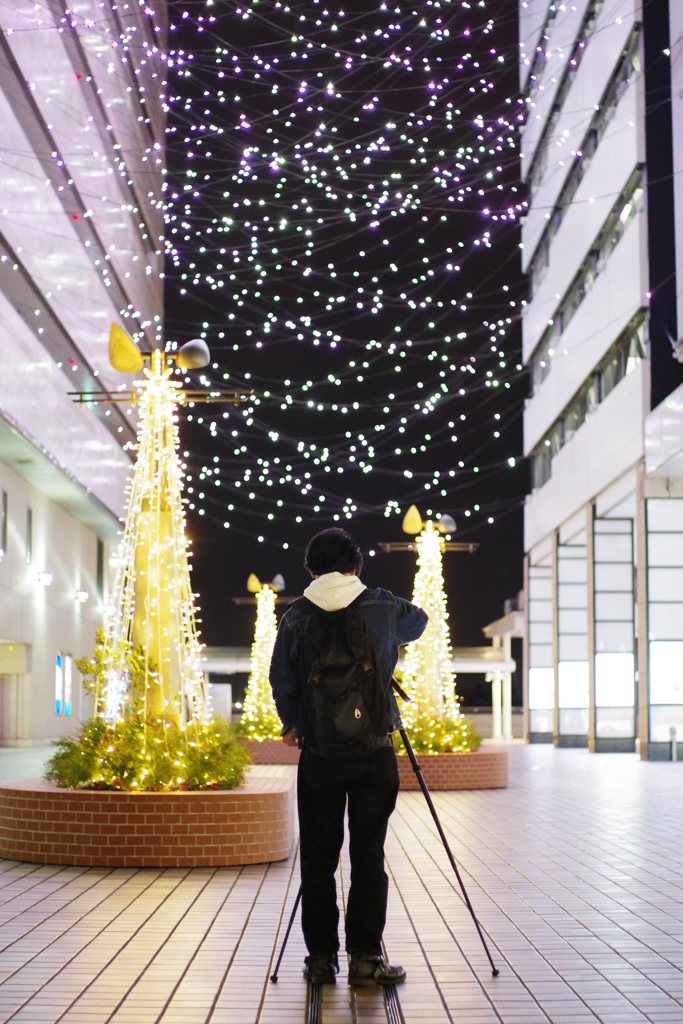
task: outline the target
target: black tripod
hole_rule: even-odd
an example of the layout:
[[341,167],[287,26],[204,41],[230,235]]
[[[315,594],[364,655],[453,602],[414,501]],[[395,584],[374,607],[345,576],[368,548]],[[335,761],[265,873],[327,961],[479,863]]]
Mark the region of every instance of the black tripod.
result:
[[[402,723],[398,730],[416,776],[457,879],[466,905],[473,920],[490,964],[494,978],[499,975],[499,971],[494,964],[483,933],[474,911],[455,860],[442,827],[418,762]],[[277,983],[280,966],[302,894],[302,889],[300,885],[274,971],[270,978],[271,982]],[[391,684],[404,701],[409,701],[408,697],[394,679]]]

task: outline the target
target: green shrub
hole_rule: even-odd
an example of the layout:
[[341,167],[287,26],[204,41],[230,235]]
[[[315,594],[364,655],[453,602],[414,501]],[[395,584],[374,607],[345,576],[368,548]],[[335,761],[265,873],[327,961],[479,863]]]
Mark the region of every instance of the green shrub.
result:
[[188,725],[185,732],[163,721],[145,721],[140,708],[133,706],[122,720],[113,725],[98,717],[84,723],[77,739],[64,738],[56,742],[56,751],[47,764],[45,777],[67,789],[119,789],[133,792],[232,789],[242,784],[249,755],[235,737],[233,727],[226,719],[218,718],[203,726]]

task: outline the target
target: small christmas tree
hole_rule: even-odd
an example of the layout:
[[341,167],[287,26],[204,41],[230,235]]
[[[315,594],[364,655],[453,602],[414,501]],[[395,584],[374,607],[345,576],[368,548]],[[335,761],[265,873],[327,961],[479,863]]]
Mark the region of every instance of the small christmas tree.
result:
[[431,753],[451,751],[464,752],[477,747],[480,741],[479,737],[459,711],[455,690],[455,677],[451,669],[451,651],[442,561],[442,538],[432,522],[428,521],[417,538],[418,564],[414,587],[413,602],[424,609],[430,617],[427,627],[421,638],[407,646],[401,684],[411,699],[401,710],[406,731],[415,750]]
[[252,668],[246,691],[242,715],[239,726],[240,733],[248,738],[260,741],[268,739],[280,739],[282,728],[273,699],[269,678],[270,665],[277,632],[277,623],[275,611],[276,592],[271,585],[265,584],[256,592],[257,614],[254,641],[252,647]]

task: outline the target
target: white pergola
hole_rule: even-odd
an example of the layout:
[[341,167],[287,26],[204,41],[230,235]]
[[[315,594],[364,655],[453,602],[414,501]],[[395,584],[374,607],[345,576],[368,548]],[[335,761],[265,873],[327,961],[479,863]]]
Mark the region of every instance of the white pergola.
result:
[[[524,636],[524,611],[512,611],[483,628],[483,632],[494,643],[491,648],[477,648],[497,656],[490,659],[496,664],[487,672],[486,679],[492,682],[493,738],[512,741],[512,716],[511,677],[516,668],[516,663],[511,656],[511,638]],[[477,669],[461,669],[461,671],[482,671],[481,667]]]

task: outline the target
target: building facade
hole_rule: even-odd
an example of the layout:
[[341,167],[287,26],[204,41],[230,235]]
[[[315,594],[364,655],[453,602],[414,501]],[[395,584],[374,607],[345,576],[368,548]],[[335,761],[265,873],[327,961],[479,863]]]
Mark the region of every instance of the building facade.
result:
[[526,591],[525,688],[526,727],[530,741],[589,747],[592,752],[639,750],[643,758],[669,758],[672,735],[683,743],[683,470],[676,461],[683,411],[682,369],[676,345],[683,313],[683,12],[676,3],[643,4],[635,0],[583,0],[553,4],[528,0],[520,4],[520,69],[525,121],[522,131],[522,175],[529,188],[529,209],[522,228],[523,266],[530,284],[523,316],[523,356],[531,382],[524,414],[524,446],[531,465],[532,489],[525,506],[525,587]]
[[76,404],[72,393],[116,389],[131,383],[108,366],[108,337],[111,321],[121,322],[145,349],[161,339],[163,303],[164,84],[159,55],[166,37],[165,5],[113,4],[85,0],[73,11],[61,0],[42,5],[17,0],[0,15],[0,388],[0,745],[37,745],[74,731],[89,709],[73,659],[92,654],[96,627],[102,622],[110,556],[119,530],[135,432],[135,411],[121,404]]

